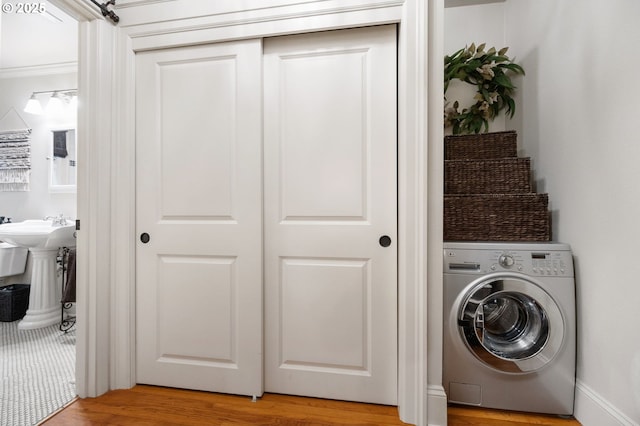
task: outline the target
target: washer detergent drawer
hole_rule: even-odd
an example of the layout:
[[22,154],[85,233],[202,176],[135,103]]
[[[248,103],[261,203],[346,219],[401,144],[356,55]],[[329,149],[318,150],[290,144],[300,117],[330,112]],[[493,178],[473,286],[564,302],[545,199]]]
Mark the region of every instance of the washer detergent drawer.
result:
[[461,383],[451,382],[449,386],[449,402],[473,405],[480,405],[482,402],[481,387],[480,385]]

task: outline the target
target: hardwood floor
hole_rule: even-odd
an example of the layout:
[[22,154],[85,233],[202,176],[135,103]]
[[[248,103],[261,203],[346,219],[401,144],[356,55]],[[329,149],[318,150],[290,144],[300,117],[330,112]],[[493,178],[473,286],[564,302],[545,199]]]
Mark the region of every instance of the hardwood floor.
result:
[[580,423],[574,419],[566,419],[556,416],[514,412],[498,410],[484,409],[473,407],[466,407],[450,406],[448,409],[448,426],[522,426],[526,425],[553,426],[580,426]]
[[[396,407],[272,394],[266,394],[256,402],[247,397],[138,385],[132,389],[112,391],[98,398],[77,399],[62,410],[45,420],[41,425],[48,426],[121,425],[149,426],[154,425],[217,425],[221,426],[246,425],[344,426],[349,425],[387,426],[404,425],[399,419]],[[551,416],[542,416],[463,407],[451,407],[448,412],[449,426],[558,425],[574,426],[580,424],[574,420],[566,420]]]

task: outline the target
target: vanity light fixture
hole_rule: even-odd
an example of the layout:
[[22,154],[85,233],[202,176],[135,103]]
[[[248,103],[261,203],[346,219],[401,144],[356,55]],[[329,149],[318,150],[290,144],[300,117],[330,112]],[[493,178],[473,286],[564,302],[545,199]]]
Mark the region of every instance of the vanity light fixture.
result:
[[63,89],[65,90],[41,91],[33,92],[24,109],[25,112],[37,115],[41,115],[45,112],[39,99],[40,95],[50,95],[46,109],[46,114],[60,114],[67,105],[74,109],[77,105],[77,89]]

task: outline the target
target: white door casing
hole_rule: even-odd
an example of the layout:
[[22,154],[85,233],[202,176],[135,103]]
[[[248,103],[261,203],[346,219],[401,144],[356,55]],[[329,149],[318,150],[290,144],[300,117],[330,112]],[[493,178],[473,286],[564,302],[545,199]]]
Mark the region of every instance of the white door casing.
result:
[[136,205],[138,234],[149,233],[148,243],[137,240],[136,302],[137,320],[137,381],[141,383],[251,395],[262,395],[262,177],[261,160],[261,40],[244,41],[146,52],[137,55],[136,108]]
[[[78,265],[79,282],[78,303],[79,308],[77,386],[80,397],[96,397],[110,389],[130,388],[136,383],[135,346],[136,337],[135,294],[135,205],[135,132],[133,120],[135,100],[136,54],[145,50],[257,37],[395,22],[399,22],[399,244],[399,411],[403,421],[418,424],[446,424],[446,399],[441,384],[441,313],[442,153],[442,98],[427,93],[442,93],[442,1],[428,2],[413,0],[385,2],[367,0],[350,9],[352,1],[335,8],[332,2],[316,1],[317,8],[310,12],[307,3],[296,3],[292,10],[279,8],[276,0],[249,11],[244,3],[230,3],[229,7],[242,12],[240,17],[235,14],[201,16],[204,24],[194,30],[193,20],[177,18],[163,10],[167,3],[137,3],[117,11],[122,20],[117,27],[104,20],[97,9],[81,0],[50,0],[63,7],[80,20],[84,37],[80,37],[79,86],[83,107],[79,110],[78,137],[82,142],[78,176],[78,216],[83,222],[78,235],[79,250]],[[174,3],[188,11],[191,2],[179,0]],[[128,26],[133,15],[144,18]]]
[[[271,392],[388,404],[397,404],[397,289],[396,26],[385,26],[265,39],[264,75],[265,113],[265,390]],[[385,234],[392,241],[388,247],[382,247],[379,240]]]

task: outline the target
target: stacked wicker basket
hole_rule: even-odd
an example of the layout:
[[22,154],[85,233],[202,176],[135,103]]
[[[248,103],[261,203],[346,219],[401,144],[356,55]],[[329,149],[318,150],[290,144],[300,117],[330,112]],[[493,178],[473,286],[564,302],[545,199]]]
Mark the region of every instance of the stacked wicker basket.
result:
[[517,135],[515,131],[507,131],[470,135],[445,136],[444,199],[444,241],[547,241],[551,239],[550,215],[548,209],[548,195],[533,192],[531,184],[530,158],[517,158]]

